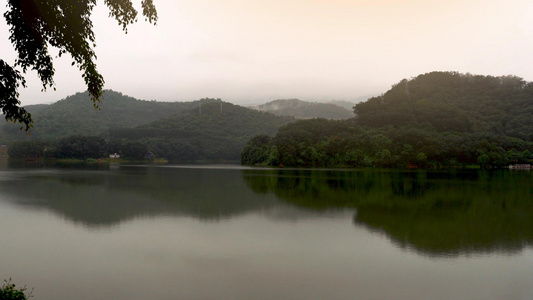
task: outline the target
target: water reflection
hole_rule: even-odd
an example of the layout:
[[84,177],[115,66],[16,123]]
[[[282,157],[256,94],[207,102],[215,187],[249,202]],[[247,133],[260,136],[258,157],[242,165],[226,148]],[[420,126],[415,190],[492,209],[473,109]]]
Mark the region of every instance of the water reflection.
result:
[[156,216],[190,216],[204,220],[214,221],[271,206],[274,201],[273,197],[257,200],[253,192],[244,185],[239,171],[226,170],[210,171],[194,169],[184,169],[176,170],[164,168],[134,167],[122,167],[114,171],[64,170],[44,171],[40,170],[9,172],[9,181],[5,176],[0,182],[0,190],[4,197],[8,196],[13,203],[34,207],[45,208],[61,215],[67,219],[94,228],[116,225],[123,221],[139,217]]
[[452,171],[432,172],[420,171],[412,172],[382,171],[376,170],[352,171],[273,170],[264,171],[244,170],[243,176],[249,187],[259,193],[271,192],[281,199],[299,206],[320,210],[347,207],[357,208],[357,212],[353,218],[354,226],[363,226],[374,232],[384,234],[400,247],[416,251],[420,254],[435,256],[455,256],[461,254],[486,253],[490,252],[511,253],[519,251],[533,243],[533,176],[527,172],[512,173],[506,170],[489,171]]
[[259,212],[272,219],[290,221],[304,218],[317,217],[318,213],[309,210],[303,211],[290,204],[282,203],[273,195],[263,195],[256,193],[248,188],[242,178],[241,169],[228,168],[184,167],[177,168],[140,166],[110,166],[107,170],[66,168],[62,169],[24,168],[12,169],[0,171],[0,192],[3,198],[17,205],[22,205],[28,208],[47,209],[74,223],[94,229],[100,229],[119,225],[122,222],[138,218],[165,216],[187,216],[206,221],[218,221],[248,213]]
[[260,213],[274,219],[287,221],[320,216],[345,216],[345,211],[353,208],[353,224],[358,227],[364,227],[372,232],[385,235],[397,246],[420,254],[434,256],[453,256],[478,253],[513,253],[533,244],[533,175],[527,172],[483,171],[404,172],[376,170],[318,170],[187,168],[115,166],[106,170],[42,169],[18,169],[0,170],[0,190],[3,199],[23,207],[49,210],[76,224],[95,229],[110,228],[130,219],[160,216],[187,216],[206,221],[217,221],[249,213]]

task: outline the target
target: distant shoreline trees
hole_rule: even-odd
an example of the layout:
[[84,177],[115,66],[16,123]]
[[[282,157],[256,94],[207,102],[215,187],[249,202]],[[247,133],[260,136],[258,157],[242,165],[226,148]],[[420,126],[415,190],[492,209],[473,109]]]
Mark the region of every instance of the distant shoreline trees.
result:
[[406,168],[413,167],[427,168],[450,167],[464,167],[468,165],[493,166],[506,166],[510,164],[533,163],[533,142],[505,136],[476,133],[441,133],[413,128],[395,128],[391,126],[381,128],[361,127],[349,121],[335,122],[323,119],[300,121],[281,127],[277,135],[272,138],[268,136],[257,136],[249,141],[241,154],[241,163],[245,165],[308,167],[394,167]]
[[132,141],[115,140],[105,141],[102,137],[94,136],[71,136],[69,137],[60,139],[56,141],[46,141],[42,140],[26,141],[20,141],[14,142],[9,146],[8,151],[9,158],[14,159],[26,160],[47,159],[74,159],[86,161],[89,159],[96,159],[109,158],[109,154],[120,154],[121,158],[134,161],[147,160],[149,152],[147,146],[143,143]]

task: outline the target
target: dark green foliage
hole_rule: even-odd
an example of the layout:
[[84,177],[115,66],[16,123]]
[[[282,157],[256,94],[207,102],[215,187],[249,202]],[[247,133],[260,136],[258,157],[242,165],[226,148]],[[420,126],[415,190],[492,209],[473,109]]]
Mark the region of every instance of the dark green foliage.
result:
[[[101,99],[104,82],[103,76],[96,69],[95,37],[91,18],[92,12],[96,4],[95,0],[50,1],[40,0],[27,1],[9,0],[4,14],[10,33],[9,39],[18,54],[14,67],[20,67],[25,74],[29,70],[36,71],[44,89],[54,86],[53,76],[55,72],[53,64],[53,59],[49,52],[49,46],[59,49],[58,55],[69,54],[73,59],[72,65],[76,65],[82,73],[88,91],[96,108]],[[19,104],[17,88],[26,83],[20,73],[0,59],[0,105],[7,120],[22,122],[27,130],[31,125],[31,117]],[[137,12],[129,0],[107,0],[103,2],[110,8],[110,16],[116,19],[126,32],[126,26],[137,21]],[[149,22],[155,23],[157,19],[157,14],[152,0],[142,0],[143,14]]]
[[348,119],[353,117],[351,111],[341,106],[331,103],[323,103],[309,102],[296,99],[278,99],[258,106],[259,110],[272,113],[276,115],[285,116],[292,116],[301,119],[317,118],[336,119]]
[[4,280],[4,284],[0,287],[0,300],[26,300],[32,297],[32,291],[30,291],[27,295],[26,293],[27,289],[25,286],[21,288],[17,288],[15,284],[11,283],[11,279],[9,280]]
[[456,132],[478,132],[507,135],[533,141],[533,83],[527,83],[523,79],[513,76],[504,76],[498,77],[463,74],[452,72],[434,72],[420,75],[410,80],[404,79],[381,96],[371,98],[367,101],[356,104],[354,109],[360,125],[378,127],[390,125],[397,126],[409,125],[419,127],[425,127],[429,126],[439,132],[451,131]]
[[171,117],[133,128],[126,128],[110,130],[110,139],[122,138],[133,141],[139,141],[147,145],[150,151],[157,157],[161,157],[171,161],[210,160],[232,160],[239,161],[240,153],[248,140],[254,136],[261,134],[274,134],[279,127],[292,121],[292,118],[275,116],[271,114],[252,110],[216,99],[203,99],[196,102],[196,108],[188,110]]
[[20,102],[18,99],[19,95],[17,90],[20,85],[25,86],[25,81],[19,72],[0,59],[0,105],[6,121],[19,122],[25,125],[25,129],[28,130],[31,126],[31,114],[27,112],[23,107],[19,107]]
[[107,150],[108,154],[120,154],[124,147],[124,141],[119,139],[112,139],[107,142]]
[[241,154],[241,161],[243,164],[250,165],[260,164],[268,161],[271,147],[271,137],[267,135],[260,135],[251,139],[244,148]]
[[93,158],[97,159],[105,156],[105,148],[106,144],[104,139],[99,137],[75,136],[70,136],[72,137],[64,138],[58,141],[56,150],[55,151],[55,158],[74,158],[86,160],[88,158]]
[[[406,166],[430,167],[478,164],[485,166],[503,166],[516,163],[532,163],[531,150],[533,147],[533,142],[489,133],[458,133],[450,132],[440,133],[433,129],[424,130],[419,128],[406,126],[395,128],[391,126],[378,128],[364,127],[357,125],[350,121],[333,121],[316,119],[295,122],[282,127],[270,142],[258,146],[250,141],[242,153],[241,163],[252,164],[312,167],[357,167],[376,166],[391,167]],[[260,160],[273,150],[275,145],[278,163],[273,164],[264,159]],[[257,151],[263,155],[256,155]]]
[[[242,154],[241,160],[242,164],[255,164],[312,167],[358,167],[371,166],[394,167],[421,167],[462,166],[476,164],[483,166],[504,166],[509,164],[533,162],[531,155],[533,147],[533,85],[513,76],[498,77],[465,75],[455,73],[435,72],[416,77],[410,81],[403,80],[382,96],[372,98],[355,106],[357,120],[334,121],[319,119],[300,121],[282,127],[269,143],[258,146],[251,142]],[[272,158],[264,159],[276,146],[277,164]]]
[[[11,143],[10,157],[26,159],[37,157],[74,158],[81,159],[105,157],[109,154],[121,154],[123,158],[134,160],[143,160],[147,158],[162,158],[172,161],[225,160],[238,161],[242,150],[248,140],[258,134],[273,135],[279,127],[294,120],[289,117],[276,116],[213,99],[203,99],[198,101],[182,103],[166,103],[151,101],[142,101],[111,91],[106,91],[104,97],[106,101],[101,105],[102,111],[87,110],[88,93],[79,93],[45,108],[37,107],[35,114],[35,126],[31,136],[23,135],[16,129],[6,125],[2,127],[3,142],[16,141]],[[48,141],[46,148],[42,146],[35,150],[41,139]]]
[[0,126],[0,142],[6,143],[16,140],[26,140],[43,139],[52,140],[67,137],[73,135],[97,135],[102,134],[113,128],[136,126],[158,120],[198,106],[198,102],[162,102],[138,100],[115,91],[107,90],[102,97],[103,101],[100,105],[100,110],[91,109],[90,96],[87,92],[73,95],[50,105],[28,106],[27,110],[31,112],[34,123],[30,135],[20,132],[19,127],[8,123]]
[[133,160],[142,160],[146,158],[148,151],[146,144],[135,141],[127,141],[113,140],[106,142],[102,137],[94,136],[84,136],[79,135],[68,137],[53,141],[31,140],[33,141],[17,141],[12,143],[8,149],[9,158],[31,160],[45,158],[70,159],[78,159],[82,160],[93,159],[97,159],[107,157],[109,153],[117,153],[122,154],[125,158]]
[[140,142],[136,141],[130,141],[123,144],[121,153],[123,154],[124,158],[132,160],[141,160],[146,159],[148,152],[148,147],[144,144]]
[[8,154],[10,158],[24,159],[28,159],[43,158],[45,155],[45,150],[48,145],[47,142],[36,140],[38,141],[18,141],[11,144],[8,149]]

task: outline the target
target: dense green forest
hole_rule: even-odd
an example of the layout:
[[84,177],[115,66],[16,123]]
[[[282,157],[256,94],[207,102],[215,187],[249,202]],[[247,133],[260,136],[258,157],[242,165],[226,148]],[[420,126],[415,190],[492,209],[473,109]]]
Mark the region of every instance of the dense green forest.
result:
[[383,95],[371,98],[354,106],[355,118],[348,120],[327,120],[323,119],[303,120],[281,127],[274,137],[265,135],[257,136],[250,140],[240,156],[243,164],[255,165],[321,167],[355,167],[372,166],[395,167],[426,167],[478,165],[485,166],[503,166],[513,163],[529,163],[533,161],[533,84],[513,76],[494,77],[446,72],[433,72],[408,80],[402,80]]
[[[320,167],[357,167],[372,166],[395,167],[429,167],[479,165],[484,166],[503,166],[514,163],[531,163],[533,159],[533,84],[514,76],[495,77],[445,72],[433,72],[399,82],[383,95],[355,104],[353,117],[345,120],[312,119],[300,120],[245,108],[215,99],[170,103],[138,100],[107,90],[100,110],[93,109],[86,93],[79,93],[50,105],[36,105],[26,107],[36,121],[30,136],[9,122],[0,128],[0,143],[10,144],[9,155],[13,158],[77,158],[82,159],[106,157],[109,153],[118,153],[129,159],[163,158],[175,162],[206,160],[241,160],[242,164],[254,165]],[[283,105],[294,102],[298,108],[298,100],[284,100]]]
[[123,139],[121,140],[139,141],[148,146],[155,155],[173,161],[202,160],[229,160],[238,161],[242,150],[247,141],[254,136],[263,134],[272,135],[283,125],[295,121],[290,117],[275,116],[269,113],[261,112],[224,102],[219,99],[202,99],[198,107],[170,117],[132,128],[112,129],[109,134],[109,139],[114,140]]
[[[203,99],[186,104],[195,108],[185,110],[166,118],[159,118],[155,121],[147,122],[143,125],[125,127],[128,123],[120,121],[123,116],[117,116],[111,119],[117,120],[117,124],[109,124],[107,131],[97,135],[89,135],[90,131],[81,130],[84,134],[63,136],[58,134],[59,138],[51,138],[41,139],[33,137],[32,139],[11,142],[8,153],[11,158],[27,159],[48,158],[67,159],[71,158],[84,160],[102,158],[115,153],[120,154],[122,158],[133,160],[141,160],[159,158],[175,162],[207,160],[238,161],[242,150],[247,141],[253,136],[262,134],[273,135],[279,127],[293,121],[293,118],[276,116],[269,113],[261,112],[224,102],[219,99]],[[136,117],[145,121],[150,119],[141,114]],[[133,111],[134,116],[139,111]]]
[[492,133],[505,135],[531,141],[533,137],[533,83],[529,83],[520,78],[513,76],[505,76],[497,77],[455,73],[451,72],[434,72],[418,76],[410,80],[404,79],[382,95],[356,105],[354,111],[357,115],[358,124],[374,127],[381,127],[391,125],[396,127],[407,126],[432,129],[438,132]]
[[271,101],[256,107],[261,111],[269,112],[276,115],[285,116],[292,116],[301,119],[319,118],[334,119],[347,119],[353,117],[351,110],[353,105],[352,103],[349,110],[334,103],[325,103],[309,102],[296,99],[280,99],[278,100]]
[[94,136],[107,132],[110,128],[123,127],[130,127],[148,123],[152,121],[171,116],[181,112],[198,106],[199,101],[187,102],[163,102],[139,100],[108,89],[104,94],[100,109],[94,109],[88,92],[78,93],[49,105],[32,105],[25,107],[32,115],[34,123],[29,135],[20,129],[20,124],[6,123],[0,126],[0,143],[8,144],[13,141],[42,139],[49,140],[63,138],[74,135]]

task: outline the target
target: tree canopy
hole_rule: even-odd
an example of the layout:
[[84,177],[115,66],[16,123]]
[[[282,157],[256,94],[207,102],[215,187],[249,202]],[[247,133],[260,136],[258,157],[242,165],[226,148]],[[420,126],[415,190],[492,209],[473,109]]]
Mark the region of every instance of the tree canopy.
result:
[[[95,38],[91,16],[97,0],[7,0],[7,10],[4,16],[9,27],[10,35],[9,39],[19,56],[12,66],[0,59],[0,106],[7,121],[24,123],[26,131],[30,128],[32,123],[31,114],[20,106],[18,88],[25,85],[25,81],[20,71],[14,68],[20,67],[23,73],[32,70],[36,71],[44,89],[54,87],[53,77],[55,72],[52,57],[49,52],[50,46],[59,49],[58,56],[65,54],[70,54],[74,64],[83,72],[82,76],[96,108],[103,93],[104,78],[98,71],[96,67]],[[130,0],[103,0],[110,10],[109,15],[114,18],[127,34],[127,26],[137,21],[138,13]],[[157,20],[157,12],[152,0],[141,0],[142,12],[148,22],[155,24]]]
[[381,96],[371,98],[354,106],[356,118],[349,120],[302,120],[281,127],[273,138],[257,137],[250,140],[241,154],[241,163],[251,165],[322,167],[429,167],[479,165],[484,167],[523,163],[529,164],[533,162],[533,84],[515,76],[502,76],[498,77],[464,74],[453,72],[434,72],[420,75],[410,80],[404,79]]

